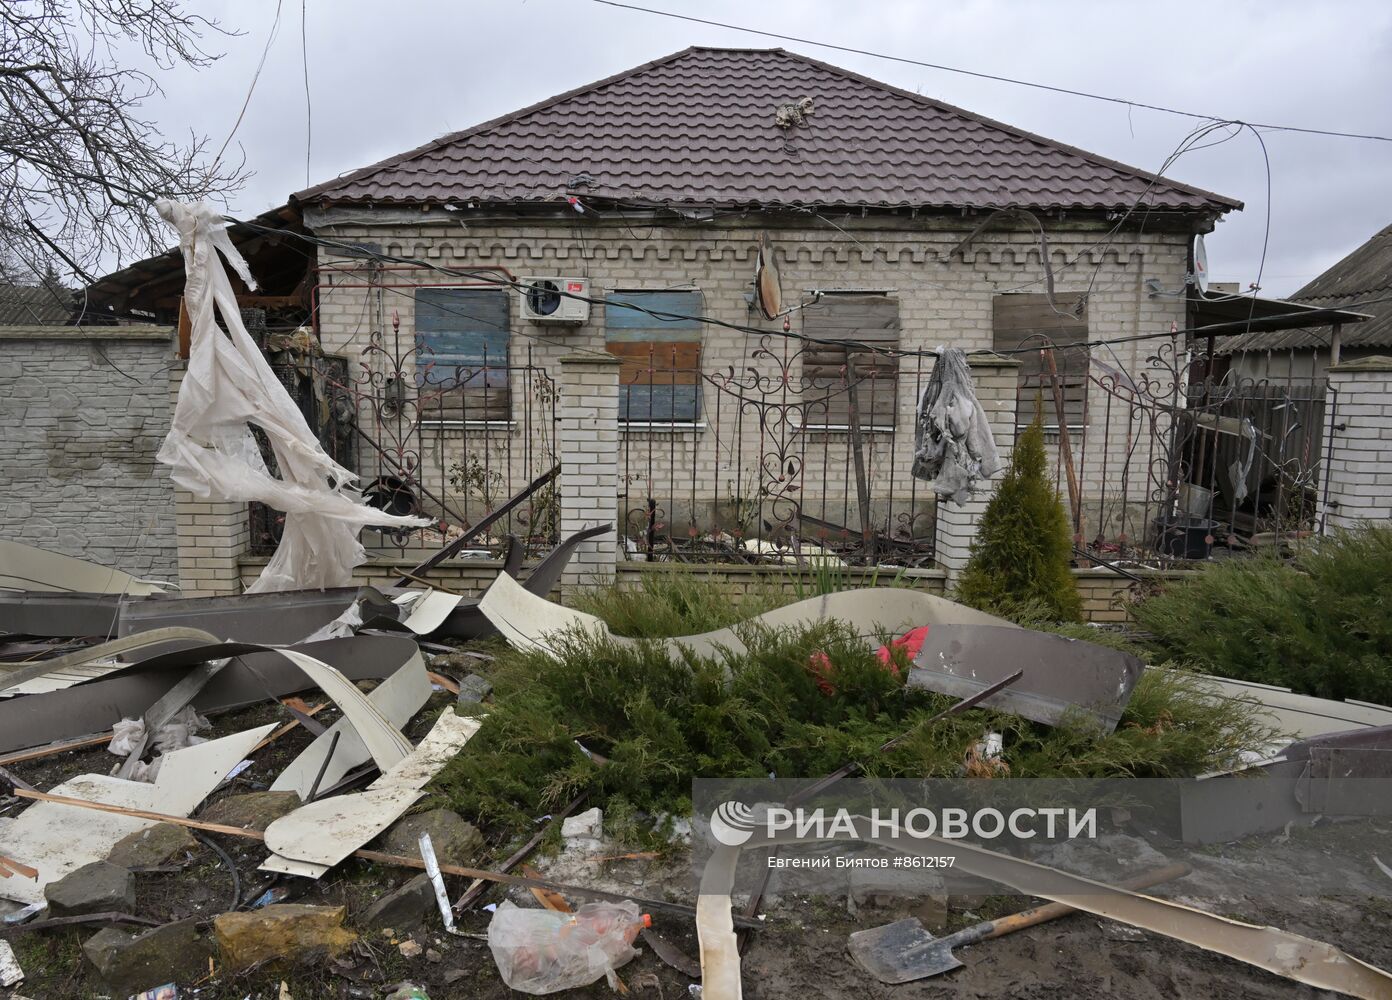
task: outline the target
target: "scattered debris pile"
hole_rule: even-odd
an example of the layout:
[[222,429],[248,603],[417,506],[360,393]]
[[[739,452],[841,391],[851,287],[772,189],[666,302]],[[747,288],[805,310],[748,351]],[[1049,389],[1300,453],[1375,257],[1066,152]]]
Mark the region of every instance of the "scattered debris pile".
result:
[[[281,982],[280,996],[426,997],[467,977],[497,977],[515,991],[546,995],[603,981],[628,992],[655,975],[634,961],[649,951],[664,975],[701,980],[704,998],[739,998],[743,973],[736,937],[766,927],[767,883],[735,909],[729,890],[694,893],[669,867],[660,892],[642,888],[663,853],[635,851],[606,835],[601,806],[580,793],[510,841],[516,846],[499,865],[481,867],[489,838],[427,791],[500,712],[489,680],[475,673],[493,654],[446,644],[496,633],[525,656],[558,657],[576,640],[657,658],[671,671],[757,652],[760,635],[824,635],[827,644],[801,653],[810,698],[860,698],[862,690],[930,691],[948,706],[875,749],[882,755],[976,709],[1046,727],[1080,724],[1103,734],[1116,730],[1147,669],[1127,652],[1030,630],[930,595],[899,589],[841,592],[785,606],[739,626],[654,643],[613,636],[604,621],[546,600],[570,552],[592,530],[567,540],[522,582],[503,571],[478,602],[418,587],[346,589],[187,600],[94,567],[7,544],[9,580],[23,576],[26,588],[0,591],[0,979],[37,997],[71,995],[25,970],[26,942],[77,937],[86,972],[108,995],[179,997],[215,983]],[[976,846],[958,846],[959,864],[984,878],[1022,892],[1024,870],[1052,872],[1060,887],[1045,905],[936,937],[915,917],[852,932],[843,962],[887,983],[942,975],[959,966],[961,950],[1079,910],[1228,956],[1285,977],[1358,996],[1386,996],[1392,977],[1329,944],[1136,894],[1141,889],[1193,875],[1174,865],[1104,882]],[[1359,811],[1316,780],[1353,765],[1379,766],[1392,729],[1392,711],[1263,691],[1268,708],[1298,737],[1243,765],[1289,777],[1289,784],[1262,783],[1261,802],[1228,815],[1225,828],[1184,831],[1199,840],[1313,819],[1317,811]],[[1000,731],[978,730],[962,771],[985,782],[1008,777]],[[852,687],[836,663],[856,646],[869,688]],[[1232,795],[1230,773],[1192,783],[1190,795]],[[846,756],[814,786],[821,792],[862,769]],[[540,874],[526,863],[549,837],[565,845]],[[586,760],[599,769],[631,766],[582,746]],[[1215,681],[1214,698],[1244,698],[1242,685]],[[504,885],[510,897],[479,909],[492,885]],[[717,848],[732,871],[741,849]],[[683,816],[664,827],[681,843]],[[307,975],[333,984],[293,987]]]

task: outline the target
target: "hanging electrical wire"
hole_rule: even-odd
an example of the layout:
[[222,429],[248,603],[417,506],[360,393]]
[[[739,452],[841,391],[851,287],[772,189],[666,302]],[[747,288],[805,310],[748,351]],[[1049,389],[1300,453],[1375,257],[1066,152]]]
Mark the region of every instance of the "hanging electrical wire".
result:
[[1024,87],[1195,119],[1238,123],[1260,129],[1385,142],[1392,142],[1392,136],[1277,124],[1249,123],[1233,117],[1200,113],[1048,84],[893,55],[770,31],[732,24],[611,0],[591,0],[601,5],[676,19],[689,22],[884,60]]

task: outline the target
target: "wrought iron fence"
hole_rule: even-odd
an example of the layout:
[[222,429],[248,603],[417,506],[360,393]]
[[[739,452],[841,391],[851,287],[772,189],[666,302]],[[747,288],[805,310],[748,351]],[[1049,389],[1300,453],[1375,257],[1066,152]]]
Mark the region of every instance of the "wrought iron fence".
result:
[[1322,377],[1289,369],[1277,376],[1190,350],[1177,338],[1164,342],[1133,369],[1093,356],[1083,426],[1057,433],[1056,484],[1069,509],[1077,545],[1100,560],[1124,560],[1159,565],[1236,553],[1313,531],[1318,503],[1326,385]]
[[[885,365],[884,359],[850,355],[832,376],[823,363],[804,374],[806,348],[787,339],[765,337],[738,363],[713,372],[684,367],[677,349],[665,344],[651,344],[645,360],[628,357],[621,378],[621,489],[627,548],[632,557],[684,561],[930,565],[934,555],[935,497],[925,484],[910,477],[913,430],[912,412],[901,401],[916,400],[926,375],[923,366]],[[694,406],[679,386],[690,386],[697,399]]]
[[[340,359],[320,359],[317,386],[299,391],[333,414],[334,435],[320,438],[335,460],[359,474],[359,485],[368,504],[397,514],[426,516],[436,521],[433,527],[402,531],[368,528],[363,543],[371,550],[401,554],[411,550],[434,551],[465,533],[556,464],[557,386],[550,374],[534,363],[528,347],[523,364],[491,364],[485,352],[481,365],[442,364],[393,318],[391,332],[373,332],[360,358],[351,365]],[[518,536],[531,554],[553,547],[559,532],[559,505],[554,482],[547,482],[510,509],[459,554],[499,555],[508,535]],[[273,549],[278,539],[276,512],[253,511],[253,552]]]

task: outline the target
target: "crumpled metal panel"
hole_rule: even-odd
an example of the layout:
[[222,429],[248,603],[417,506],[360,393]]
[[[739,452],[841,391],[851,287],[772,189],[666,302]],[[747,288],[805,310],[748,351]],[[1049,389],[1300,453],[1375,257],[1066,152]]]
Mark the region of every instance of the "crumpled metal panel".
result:
[[909,673],[908,684],[961,698],[975,694],[1019,669],[1025,674],[1018,682],[981,703],[985,706],[1049,725],[1058,725],[1066,716],[1081,712],[1094,718],[1108,733],[1114,730],[1144,668],[1142,661],[1132,655],[1081,640],[1021,628],[968,624],[933,625]]
[[[0,753],[106,731],[123,718],[139,718],[184,676],[185,668],[214,657],[234,655],[237,659],[210,681],[191,703],[200,714],[246,706],[313,688],[315,683],[297,666],[279,652],[257,647],[248,653],[246,645],[225,644],[159,655],[142,661],[104,678],[71,688],[0,701]],[[295,649],[337,668],[351,681],[386,678],[420,656],[414,639],[383,636],[358,636],[300,645]]]

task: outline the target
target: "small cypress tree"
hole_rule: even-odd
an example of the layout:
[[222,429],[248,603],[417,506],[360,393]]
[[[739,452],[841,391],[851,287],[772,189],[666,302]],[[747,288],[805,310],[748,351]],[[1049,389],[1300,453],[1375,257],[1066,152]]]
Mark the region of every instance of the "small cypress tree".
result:
[[960,602],[983,608],[1005,609],[1025,606],[1036,608],[1061,621],[1079,621],[1082,617],[1081,600],[1070,569],[1071,533],[1058,493],[1048,478],[1042,419],[1037,413],[1034,421],[1017,441],[1010,465],[983,515],[970,558],[955,593]]

